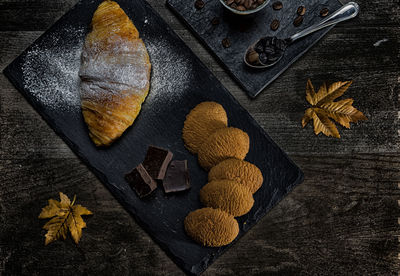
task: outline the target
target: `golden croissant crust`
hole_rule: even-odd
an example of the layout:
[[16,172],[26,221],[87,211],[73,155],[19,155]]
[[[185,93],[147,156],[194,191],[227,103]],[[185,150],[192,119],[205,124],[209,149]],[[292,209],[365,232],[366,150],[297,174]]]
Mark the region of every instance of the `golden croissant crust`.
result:
[[81,79],[81,105],[83,116],[89,130],[89,135],[97,146],[107,146],[117,139],[134,122],[149,91],[151,66],[149,56],[143,41],[139,38],[139,34],[132,22],[116,2],[110,1],[104,1],[98,7],[93,16],[91,25],[92,29],[86,38],[81,58],[81,66],[79,74]]

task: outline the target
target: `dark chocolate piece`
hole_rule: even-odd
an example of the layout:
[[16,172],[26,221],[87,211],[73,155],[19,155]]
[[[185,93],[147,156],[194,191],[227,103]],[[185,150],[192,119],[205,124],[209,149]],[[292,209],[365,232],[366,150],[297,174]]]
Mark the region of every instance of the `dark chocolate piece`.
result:
[[166,175],[163,181],[163,185],[165,192],[165,193],[178,192],[186,190],[190,188],[190,184],[189,175],[187,164],[187,160],[175,160],[170,163]]
[[165,174],[169,164],[172,159],[173,155],[173,153],[168,150],[161,148],[153,146],[149,146],[146,156],[142,164],[150,176],[154,179],[160,180],[164,179]]
[[125,175],[125,178],[130,185],[136,192],[140,198],[142,198],[148,195],[157,188],[157,185],[153,178],[151,177],[143,166],[144,165],[140,164],[129,173]]

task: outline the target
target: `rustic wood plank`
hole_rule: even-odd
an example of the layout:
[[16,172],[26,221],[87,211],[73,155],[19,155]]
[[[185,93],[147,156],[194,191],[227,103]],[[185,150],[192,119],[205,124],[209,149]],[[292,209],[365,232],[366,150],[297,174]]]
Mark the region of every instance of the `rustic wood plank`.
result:
[[[239,242],[211,266],[204,275],[251,274],[322,274],[326,275],[369,274],[391,275],[399,272],[398,251],[399,226],[396,219],[400,216],[398,202],[399,198],[400,166],[398,133],[400,77],[399,73],[400,7],[395,0],[367,1],[360,2],[362,11],[355,21],[339,25],[275,82],[254,100],[249,99],[208,52],[159,0],[149,0],[151,4],[281,147],[288,152],[305,173],[305,181],[277,206]],[[0,80],[0,272],[8,274],[92,274],[183,275],[180,270],[134,221],[104,187],[74,155],[7,80],[2,74]],[[351,130],[340,130],[344,137],[340,140],[314,136],[310,126],[302,130],[299,122],[306,105],[303,88],[308,77],[314,81],[354,79],[354,83],[346,95],[355,99],[355,105],[367,115],[368,121],[352,126]],[[1,70],[74,4],[76,0],[58,1],[32,0],[28,1],[0,0],[0,66]],[[44,222],[36,218],[48,198],[57,196],[59,190],[71,196],[76,193],[80,202],[96,214],[88,220],[81,243],[76,247],[71,240],[43,246]],[[383,39],[389,40],[377,46],[373,44]]]

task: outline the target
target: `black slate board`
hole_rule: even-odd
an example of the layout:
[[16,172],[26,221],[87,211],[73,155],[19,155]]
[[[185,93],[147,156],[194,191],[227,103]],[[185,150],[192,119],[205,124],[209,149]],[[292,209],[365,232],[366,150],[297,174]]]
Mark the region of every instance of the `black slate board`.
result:
[[[316,23],[321,20],[319,13],[321,9],[327,7],[330,11],[334,11],[341,7],[341,3],[337,0],[303,0],[299,1],[287,0],[281,0],[283,8],[277,12],[272,9],[273,0],[263,9],[257,13],[246,16],[236,15],[224,8],[218,0],[204,0],[205,4],[204,9],[198,10],[194,7],[194,0],[167,0],[167,5],[178,15],[217,58],[233,77],[251,97],[255,97],[307,51],[333,27],[325,28],[296,42],[287,49],[284,57],[275,66],[261,70],[257,70],[247,67],[243,61],[243,55],[250,44],[264,36],[276,36],[280,38],[286,38]],[[294,27],[293,22],[297,16],[296,11],[301,4],[307,8],[303,23],[300,27]],[[277,18],[280,22],[280,28],[275,32],[270,29],[270,23]],[[228,38],[231,43],[231,48],[224,48],[221,42],[223,38]],[[220,23],[215,26],[211,24],[212,19],[216,17],[220,18]]]
[[[32,72],[27,70],[27,57],[33,53],[52,51],[56,51],[55,60],[48,63],[40,61],[30,61],[30,67],[40,72],[41,82],[46,86],[53,85],[45,76],[57,74],[57,70],[65,70],[74,58],[59,60],[67,52],[81,45],[88,28],[93,13],[100,1],[81,1],[65,15],[5,69],[4,73],[54,130],[86,164],[136,220],[181,268],[189,274],[198,274],[205,270],[212,262],[229,247],[205,248],[195,243],[184,234],[183,219],[191,211],[201,207],[198,197],[199,189],[207,182],[207,173],[198,166],[196,158],[185,149],[181,137],[181,131],[186,114],[196,105],[202,101],[211,100],[221,103],[227,111],[230,125],[243,129],[249,134],[251,141],[250,151],[246,159],[254,163],[262,170],[265,180],[262,187],[255,195],[255,204],[250,213],[238,219],[240,227],[239,238],[246,232],[289,192],[296,185],[302,182],[303,174],[297,167],[254,120],[238,103],[191,51],[144,0],[122,0],[118,2],[137,26],[146,45],[152,45],[149,49],[153,67],[151,90],[134,125],[126,131],[122,137],[109,148],[97,149],[89,139],[87,129],[78,106],[61,108],[58,101],[51,102],[37,93],[37,87],[27,86],[27,78]],[[186,193],[167,195],[159,188],[147,199],[139,199],[124,179],[124,174],[142,161],[149,144],[167,148],[174,152],[174,159],[182,160],[187,158],[193,187]],[[173,75],[164,77],[160,72],[172,62],[177,69],[185,62],[187,72],[172,70]],[[59,82],[63,82],[78,72],[67,72]],[[191,75],[182,82],[174,82],[175,78],[180,79],[179,75]],[[79,89],[71,91],[79,96]],[[154,41],[162,42],[155,45],[162,48],[154,47]],[[168,51],[161,55],[158,51]],[[181,58],[174,58],[178,53]],[[55,94],[60,92],[54,89]]]

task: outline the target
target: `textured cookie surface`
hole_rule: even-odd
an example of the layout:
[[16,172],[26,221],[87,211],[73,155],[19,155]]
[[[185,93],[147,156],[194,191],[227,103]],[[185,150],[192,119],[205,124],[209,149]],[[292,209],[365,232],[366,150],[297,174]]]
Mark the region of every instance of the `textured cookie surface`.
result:
[[227,126],[227,115],[223,107],[219,104],[215,102],[203,102],[198,105],[187,115],[182,132],[182,136],[186,147],[189,151],[193,153],[197,153],[203,142],[214,132],[218,129],[223,128]]
[[245,186],[254,194],[261,186],[263,182],[263,176],[259,168],[253,164],[243,160],[235,159],[227,159],[212,167],[208,175],[208,179],[210,182],[216,180],[226,179],[230,180],[234,180],[240,183]]
[[200,200],[205,206],[214,208],[218,208],[236,217],[241,216],[249,212],[253,206],[254,200],[252,194],[249,189],[237,182],[232,180],[217,180],[207,183],[200,191]]
[[185,232],[195,241],[205,246],[214,247],[218,247],[226,245],[230,243],[235,239],[239,232],[239,227],[237,222],[233,216],[221,210],[209,208],[203,208],[194,211],[188,214],[184,221]]
[[204,169],[208,170],[222,161],[227,159],[234,158],[243,160],[247,154],[249,150],[249,137],[246,133],[241,130],[237,128],[231,127],[226,127],[228,128],[223,128],[216,131],[203,143],[198,153],[198,157],[199,163]]

